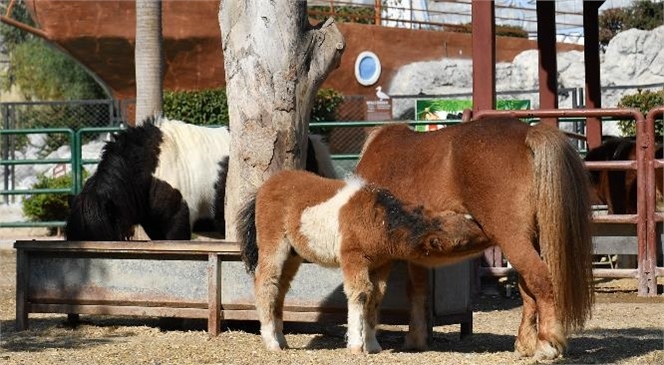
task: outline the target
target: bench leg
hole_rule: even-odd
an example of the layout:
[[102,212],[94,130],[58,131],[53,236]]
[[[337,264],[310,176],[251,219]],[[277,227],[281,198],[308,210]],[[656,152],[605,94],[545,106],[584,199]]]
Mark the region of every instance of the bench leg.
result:
[[221,319],[221,263],[218,255],[210,253],[208,256],[208,307],[209,311],[208,318],[208,335],[211,337],[218,336],[220,332]]

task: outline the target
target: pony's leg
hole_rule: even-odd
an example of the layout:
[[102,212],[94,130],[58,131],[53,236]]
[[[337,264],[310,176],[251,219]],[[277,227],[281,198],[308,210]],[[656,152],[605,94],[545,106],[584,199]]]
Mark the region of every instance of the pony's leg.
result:
[[379,306],[383,298],[387,286],[387,282],[392,264],[389,263],[373,271],[370,276],[370,279],[372,283],[373,290],[366,307],[367,309],[366,317],[368,325],[364,327],[364,336],[367,349],[377,349],[375,352],[381,351],[381,347],[376,338],[376,327],[378,323],[378,318]]
[[275,240],[268,240],[262,241],[267,243],[276,242],[274,245],[264,244],[260,246],[259,258],[255,276],[255,288],[256,308],[261,326],[261,335],[265,344],[267,349],[273,351],[278,351],[286,348],[287,344],[282,332],[282,321],[281,319],[283,304],[279,305],[281,298],[285,297],[285,293],[281,293],[282,283],[282,274],[285,267],[294,266],[291,264],[287,264],[289,257],[290,245],[286,239],[279,239]]
[[152,239],[183,240],[187,240],[191,238],[191,228],[189,218],[189,210],[187,204],[183,199],[181,193],[163,181],[156,180],[150,185],[149,200],[149,212],[141,224],[148,235]]
[[351,262],[343,262],[341,266],[344,280],[344,291],[348,299],[348,325],[347,346],[352,354],[359,354],[365,351],[368,353],[376,353],[381,351],[382,349],[375,339],[371,343],[367,342],[366,334],[374,331],[366,329],[370,326],[370,322],[367,316],[370,311],[368,309],[374,290],[366,263],[359,260],[354,260]]
[[422,351],[426,350],[427,346],[427,335],[428,331],[427,322],[427,299],[428,273],[428,269],[419,265],[408,263],[409,280],[408,285],[408,291],[410,302],[410,318],[409,329],[404,342],[404,349]]
[[283,310],[285,298],[291,283],[299,268],[303,260],[299,255],[294,255],[290,254],[284,263],[279,283],[279,292],[275,306],[274,325],[275,323],[275,334],[278,342],[285,348],[287,343],[283,333]]
[[522,298],[522,317],[518,332],[517,338],[515,344],[515,350],[523,356],[534,356],[537,344],[537,303],[523,281],[522,277],[519,277],[519,288]]
[[[521,241],[513,237],[509,246],[503,244],[501,247],[513,266],[521,276],[520,288],[522,293],[527,293],[524,297],[524,315],[515,346],[516,350],[524,356],[530,356],[532,339],[530,334],[532,317],[537,316],[537,337],[534,354],[535,359],[554,359],[563,354],[566,344],[566,335],[562,325],[557,316],[553,291],[553,286],[548,268],[528,239]],[[533,307],[536,307],[536,313],[534,313]]]

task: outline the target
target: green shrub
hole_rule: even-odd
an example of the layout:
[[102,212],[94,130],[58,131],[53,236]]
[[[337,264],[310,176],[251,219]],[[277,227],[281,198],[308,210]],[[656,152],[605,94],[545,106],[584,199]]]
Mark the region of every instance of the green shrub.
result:
[[308,8],[309,18],[319,21],[323,21],[332,16],[337,23],[346,23],[375,24],[375,8],[372,6],[335,6],[331,8],[330,6],[311,6]]
[[226,93],[225,88],[219,88],[197,91],[164,91],[163,104],[164,115],[169,118],[179,120],[198,125],[228,125],[229,120]]
[[[41,193],[32,195],[23,200],[22,205],[23,212],[26,218],[30,221],[42,222],[45,221],[65,221],[69,213],[68,197],[68,193],[56,193],[52,194],[46,193]],[[71,173],[55,178],[40,174],[37,178],[37,182],[31,186],[31,189],[53,189],[70,188],[73,186]],[[54,234],[57,229],[51,229],[49,233]],[[84,179],[88,174],[84,171]]]
[[[639,109],[643,114],[644,116],[653,108],[664,105],[664,89],[658,91],[640,90],[635,94],[624,95],[620,100],[617,107],[634,108]],[[621,120],[618,123],[621,130],[624,135],[633,136],[636,134],[635,123],[633,120]],[[664,131],[662,120],[656,120],[655,127],[656,136],[662,136]]]
[[[310,117],[310,122],[320,122],[333,121],[337,120],[337,113],[340,106],[344,100],[343,94],[331,88],[318,89],[319,90],[315,98]],[[313,127],[309,129],[313,133],[328,137],[333,128],[323,127]]]
[[[495,30],[496,36],[512,37],[523,38],[528,38],[528,32],[521,27],[517,26],[505,25],[496,25]],[[467,23],[465,24],[449,24],[445,25],[444,30],[448,32],[467,33],[472,33],[472,23]]]
[[[226,93],[225,88],[219,88],[199,91],[182,91],[176,92],[170,91],[164,93],[164,100],[163,107],[165,116],[171,119],[176,119],[199,125],[228,125],[229,120]],[[329,88],[319,89],[312,108],[311,119],[312,122],[321,121],[329,121],[336,120],[336,114],[339,107],[343,100],[343,95],[334,89]]]

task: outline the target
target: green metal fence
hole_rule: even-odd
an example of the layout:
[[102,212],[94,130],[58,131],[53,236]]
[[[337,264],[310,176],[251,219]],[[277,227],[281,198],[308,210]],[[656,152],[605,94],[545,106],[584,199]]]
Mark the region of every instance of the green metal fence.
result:
[[[6,136],[36,134],[63,134],[67,136],[71,150],[70,158],[40,159],[26,159],[20,160],[3,157],[0,161],[0,167],[23,165],[56,164],[67,164],[71,166],[72,186],[58,189],[10,189],[0,190],[0,196],[42,194],[68,194],[77,195],[83,188],[83,166],[99,163],[99,159],[84,159],[82,155],[82,142],[86,135],[117,132],[123,129],[122,127],[88,127],[76,130],[65,128],[19,129],[0,130],[0,136],[4,140]],[[345,129],[352,128],[356,129],[367,128],[383,125],[391,122],[381,121],[335,121],[333,122],[318,122],[310,124],[310,128],[315,129],[326,128],[330,130],[341,128]],[[343,172],[350,172],[354,170],[356,162],[359,157],[359,153],[333,153],[331,157],[337,168]],[[38,222],[30,221],[28,222],[0,222],[0,228],[21,227],[64,227],[65,221],[56,221]],[[397,121],[407,123],[412,126],[437,124],[442,125],[459,124],[459,120],[446,120],[444,121]]]
[[[77,194],[81,191],[83,184],[83,165],[99,163],[99,159],[82,159],[82,141],[85,135],[116,132],[122,129],[121,127],[87,127],[75,131],[69,128],[12,129],[0,130],[0,136],[5,141],[11,136],[15,136],[35,134],[59,134],[66,135],[71,152],[69,158],[29,159],[12,159],[6,158],[0,159],[0,166],[4,167],[7,166],[11,167],[21,165],[41,165],[66,164],[71,165],[72,185],[67,188],[23,189],[11,189],[7,187],[0,191],[0,195],[6,197],[12,195],[57,194]],[[0,222],[0,228],[33,227],[62,227],[66,223],[63,221],[30,221],[28,222]]]

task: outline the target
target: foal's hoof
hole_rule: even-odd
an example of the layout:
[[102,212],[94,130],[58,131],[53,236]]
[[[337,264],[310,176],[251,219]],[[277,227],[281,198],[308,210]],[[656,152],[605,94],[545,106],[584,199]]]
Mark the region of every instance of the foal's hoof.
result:
[[265,341],[266,350],[276,352],[281,351],[287,348],[287,344],[286,344],[285,340],[283,341]]
[[373,354],[378,353],[382,351],[382,348],[377,342],[373,344],[367,344],[366,347],[366,353]]
[[348,346],[348,348],[353,355],[359,355],[363,354],[363,352],[362,345],[351,345],[353,346]]

